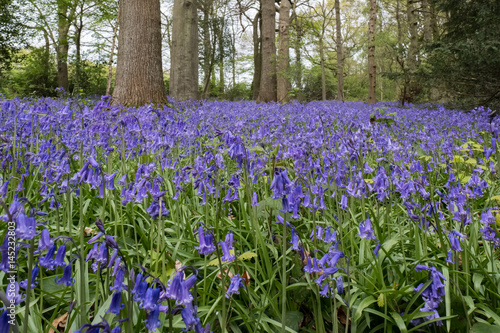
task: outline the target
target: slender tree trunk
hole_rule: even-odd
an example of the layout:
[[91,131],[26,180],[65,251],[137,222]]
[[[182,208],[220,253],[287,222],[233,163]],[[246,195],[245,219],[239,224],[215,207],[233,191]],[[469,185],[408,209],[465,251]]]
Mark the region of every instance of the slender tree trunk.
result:
[[289,36],[290,14],[290,4],[289,0],[281,0],[279,15],[279,44],[277,68],[277,100],[280,102],[285,102],[288,98],[288,96],[291,86],[289,75]]
[[232,58],[231,62],[232,66],[232,86],[233,88],[236,87],[236,59],[237,55],[236,44],[236,33],[234,29],[234,23],[232,23],[232,46],[231,48]]
[[432,35],[431,14],[431,9],[430,5],[429,0],[422,0],[422,10],[424,19],[424,23],[423,27],[424,31],[424,40],[427,44],[428,43],[432,42]]
[[369,45],[368,48],[368,56],[369,78],[369,97],[368,99],[370,103],[377,103],[376,94],[376,74],[375,51],[375,31],[377,15],[377,5],[376,0],[370,0],[370,15],[369,19],[368,40]]
[[75,55],[75,74],[74,91],[79,92],[81,85],[81,35],[83,28],[83,3],[81,3],[79,18],[77,23],[75,23],[75,46],[76,50]]
[[337,79],[338,83],[337,88],[337,100],[344,101],[344,79],[343,75],[344,71],[344,64],[343,47],[341,29],[340,3],[339,0],[335,0],[334,7],[335,5],[336,29],[336,38],[337,60],[337,64],[338,68]]
[[178,100],[194,99],[198,99],[198,33],[197,10],[196,0],[174,0],[172,36],[171,62],[170,85],[170,94]]
[[113,33],[112,42],[109,59],[108,62],[108,73],[107,82],[106,95],[110,95],[111,91],[112,78],[113,74],[113,65],[112,67],[117,37],[118,29],[119,17],[119,13],[118,11],[116,22],[114,27],[113,28]]
[[218,61],[219,73],[219,93],[221,97],[223,96],[225,88],[224,63],[224,58],[225,54],[224,49],[225,51],[224,44],[224,35],[225,23],[225,19],[223,16],[220,21],[219,32],[219,57]]
[[207,98],[209,90],[211,74],[212,54],[211,36],[210,27],[210,13],[212,6],[213,0],[205,0],[202,11],[203,13],[202,29],[203,33],[203,86],[202,99]]
[[68,34],[71,23],[71,16],[68,15],[68,5],[66,1],[62,0],[57,0],[58,22],[58,42],[56,47],[57,61],[57,66],[58,86],[62,88],[68,93],[69,88],[68,65],[67,63],[69,46],[68,39]]
[[115,102],[125,105],[141,105],[149,102],[156,103],[166,103],[166,92],[164,86],[162,70],[161,43],[161,17],[159,0],[120,0],[119,5],[119,23],[120,29],[118,37],[118,49],[116,75],[116,81],[113,96]]
[[276,77],[276,56],[275,33],[275,0],[261,0],[262,8],[262,30],[261,34],[262,38],[262,68],[261,81],[258,102],[265,102],[276,101],[277,97],[276,90],[276,86],[277,82]]
[[319,50],[320,56],[321,76],[322,96],[322,100],[325,101],[327,97],[326,96],[326,71],[325,67],[324,46],[323,37],[322,35],[319,39]]
[[302,70],[301,53],[302,31],[302,24],[299,19],[296,13],[296,0],[293,3],[293,10],[294,24],[296,36],[294,44],[296,71],[294,80],[297,88],[302,89]]
[[418,35],[417,26],[418,24],[416,14],[415,16],[414,0],[407,0],[407,20],[409,29],[410,41],[408,49],[408,58],[407,62],[411,77],[414,74],[417,68],[418,44]]
[[260,27],[261,23],[261,12],[259,11],[256,15],[253,21],[253,33],[254,55],[254,72],[252,85],[253,95],[253,99],[257,100],[259,95],[261,78],[262,68],[262,60],[261,39],[259,35],[259,31],[261,31]]

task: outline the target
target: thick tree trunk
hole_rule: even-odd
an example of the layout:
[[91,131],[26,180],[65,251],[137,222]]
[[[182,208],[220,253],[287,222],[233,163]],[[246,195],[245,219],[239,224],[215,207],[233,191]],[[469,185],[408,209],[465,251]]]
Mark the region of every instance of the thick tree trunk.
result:
[[289,75],[289,36],[290,14],[290,4],[289,0],[281,0],[279,15],[279,44],[277,68],[277,99],[279,102],[283,102],[287,101],[289,92],[291,88],[291,85]]
[[276,56],[275,33],[275,0],[261,0],[262,8],[262,68],[261,81],[258,102],[265,102],[276,101],[277,96],[276,93]]
[[337,100],[344,101],[344,76],[343,78],[344,68],[343,47],[341,29],[340,0],[335,0],[334,7],[335,5],[336,29],[336,38],[337,60],[337,64],[338,68],[337,75]]
[[113,36],[109,59],[108,62],[108,73],[107,82],[106,95],[110,95],[111,91],[112,77],[113,74],[112,67],[115,49],[118,30],[119,17],[119,13],[118,11],[117,19],[114,27],[113,28]]
[[375,32],[377,13],[377,5],[376,0],[370,0],[370,15],[369,19],[368,40],[369,45],[368,48],[368,56],[369,78],[369,95],[368,101],[371,103],[377,103],[376,94],[376,74],[375,51]]
[[225,85],[224,64],[224,36],[225,22],[225,18],[223,17],[220,22],[219,31],[219,35],[218,39],[219,43],[219,57],[218,61],[219,73],[219,93],[221,97],[224,93]]
[[120,29],[118,39],[118,49],[116,75],[116,80],[113,97],[116,102],[125,105],[141,105],[149,102],[156,103],[166,103],[166,92],[164,86],[162,71],[161,44],[161,27],[160,0],[154,0],[121,0],[119,4],[119,23]]
[[261,39],[259,35],[260,28],[261,22],[261,14],[260,12],[256,14],[253,23],[253,33],[254,55],[254,72],[252,85],[253,95],[253,99],[257,100],[259,95],[261,78],[262,68],[262,60]]
[[171,60],[170,79],[170,94],[178,100],[197,99],[199,95],[198,88],[198,33],[197,10],[196,0],[174,0],[172,36]]

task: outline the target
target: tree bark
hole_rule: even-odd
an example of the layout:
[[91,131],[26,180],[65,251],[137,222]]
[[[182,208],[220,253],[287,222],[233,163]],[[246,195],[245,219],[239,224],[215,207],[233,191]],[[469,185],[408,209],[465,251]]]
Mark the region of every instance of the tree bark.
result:
[[321,76],[322,96],[322,100],[325,101],[326,99],[326,77],[325,60],[324,51],[323,32],[319,39],[319,50],[320,56]]
[[62,88],[68,93],[69,88],[68,65],[67,63],[69,46],[68,39],[68,35],[72,19],[74,15],[74,11],[76,10],[76,4],[71,9],[69,15],[68,12],[69,10],[67,1],[61,0],[57,0],[58,26],[58,40],[56,48],[57,62],[57,68],[58,86]]
[[370,15],[369,19],[368,40],[369,45],[368,48],[368,56],[369,78],[369,94],[368,99],[370,103],[377,103],[376,94],[376,74],[375,51],[375,32],[377,13],[377,5],[376,0],[370,0]]
[[196,0],[174,0],[172,36],[171,61],[170,78],[170,94],[178,100],[197,99],[199,95],[198,88],[198,32],[197,9]]
[[302,23],[299,19],[296,13],[296,0],[293,3],[293,10],[294,24],[296,36],[294,44],[295,58],[295,77],[294,79],[296,88],[301,89],[302,87],[302,69],[301,52],[302,30]]
[[431,14],[431,9],[430,5],[429,0],[422,0],[422,8],[424,20],[423,28],[424,30],[424,40],[427,44],[428,43],[432,42],[432,35]]
[[259,34],[261,22],[261,12],[259,11],[256,15],[253,21],[253,33],[254,55],[254,70],[252,86],[253,95],[253,99],[257,100],[259,95],[261,78],[262,68],[262,61],[261,38]]
[[110,54],[108,62],[108,73],[107,82],[106,95],[110,95],[111,91],[112,77],[113,73],[112,68],[114,53],[116,44],[116,40],[118,31],[119,13],[118,11],[116,22],[114,27],[113,28],[113,36]]
[[276,90],[277,81],[276,76],[276,56],[275,33],[275,0],[261,0],[262,8],[262,30],[261,34],[262,38],[262,68],[261,81],[258,100],[260,102],[265,102],[276,101],[277,97]]
[[118,49],[116,75],[116,81],[113,96],[115,102],[125,105],[141,105],[149,102],[156,103],[166,103],[166,93],[163,80],[161,50],[161,17],[159,0],[121,0],[119,4],[119,23],[120,29],[118,37]]
[[344,101],[344,76],[343,78],[344,68],[343,47],[341,29],[340,4],[340,0],[335,0],[334,7],[335,5],[336,29],[336,38],[337,60],[337,64],[338,68],[337,75],[337,83],[338,81],[337,90],[337,100]]
[[410,72],[410,76],[413,76],[417,68],[418,44],[418,35],[417,26],[418,24],[416,14],[415,16],[414,0],[407,0],[407,19],[409,31],[410,39],[408,50],[408,61],[407,59],[408,68]]
[[289,75],[289,36],[290,14],[290,4],[289,0],[281,0],[279,12],[279,44],[277,68],[277,100],[280,102],[287,102],[288,96],[291,86]]
[[213,0],[204,0],[202,10],[203,15],[202,26],[201,28],[203,32],[203,83],[202,100],[208,97],[210,82],[213,61],[212,50],[211,38],[210,23],[210,14],[212,7]]

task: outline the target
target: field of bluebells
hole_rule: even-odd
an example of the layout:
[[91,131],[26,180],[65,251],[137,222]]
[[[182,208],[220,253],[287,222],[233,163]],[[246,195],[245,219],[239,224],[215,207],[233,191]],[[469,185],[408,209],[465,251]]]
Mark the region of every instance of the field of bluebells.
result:
[[395,104],[378,104],[322,102],[283,105],[248,102],[194,102],[134,108],[111,106],[106,96],[100,100],[54,99],[28,99],[0,100],[0,221],[1,253],[0,298],[4,304],[0,318],[0,332],[82,332],[87,333],[150,332],[356,332],[500,332],[500,253],[499,248],[500,152],[497,148],[500,120],[488,118],[488,110],[478,109],[465,113],[432,106],[398,108]]

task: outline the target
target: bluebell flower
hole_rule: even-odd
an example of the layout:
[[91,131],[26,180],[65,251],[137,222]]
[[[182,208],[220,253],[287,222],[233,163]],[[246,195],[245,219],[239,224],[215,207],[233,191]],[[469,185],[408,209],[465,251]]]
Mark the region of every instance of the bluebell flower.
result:
[[[39,272],[39,266],[37,265],[33,267],[31,278],[31,284],[30,289],[35,289],[38,284],[38,282],[36,280],[37,277]],[[28,285],[28,279],[25,279],[19,283],[19,286],[24,289],[27,289]]]
[[347,198],[344,193],[341,198],[340,204],[340,208],[344,210],[346,210],[348,206],[348,202]]
[[120,292],[123,290],[127,290],[127,285],[123,283],[124,276],[125,274],[125,270],[123,269],[119,269],[116,275],[114,285],[110,287],[110,291],[115,290],[117,291],[115,292]]
[[56,266],[62,267],[66,266],[66,265],[64,261],[66,253],[66,245],[64,244],[62,244],[58,249],[55,259],[53,263]]
[[6,180],[3,184],[1,188],[0,186],[0,197],[5,198],[5,197],[7,193],[8,188],[9,180]]
[[53,270],[55,267],[54,259],[53,259],[55,252],[56,246],[54,245],[47,251],[46,255],[41,258],[39,262],[39,265],[46,268],[48,270]]
[[193,306],[186,306],[181,312],[181,316],[187,328],[182,331],[186,332],[193,329],[196,323],[196,320],[194,315],[194,311],[192,307]]
[[8,314],[8,310],[4,310],[0,316],[0,332],[3,333],[9,333],[10,329],[10,320],[11,320]]
[[324,283],[326,284],[323,286],[321,291],[319,291],[319,294],[324,297],[328,297],[329,285],[328,283]]
[[244,280],[240,275],[236,274],[231,279],[230,285],[229,286],[225,294],[226,298],[230,298],[231,295],[235,294],[239,294],[239,288],[241,287],[245,288],[243,281]]
[[336,285],[338,294],[343,294],[344,292],[343,278],[340,274],[336,279]]
[[108,313],[110,312],[115,314],[118,315],[125,305],[121,303],[121,292],[114,292],[112,296],[112,298],[110,306],[106,313]]
[[380,249],[381,245],[381,244],[382,243],[378,242],[374,250],[373,249],[373,254],[376,256],[378,256],[378,253]]
[[235,258],[235,256],[231,254],[230,250],[226,243],[227,242],[222,242],[218,242],[218,243],[221,247],[223,254],[222,258],[220,259],[224,262],[228,261],[229,262],[233,261]]
[[360,231],[358,235],[363,239],[376,239],[376,238],[373,233],[374,232],[371,224],[371,220],[369,218],[359,224],[359,229]]
[[39,241],[38,249],[39,251],[43,251],[48,249],[53,246],[53,242],[50,236],[48,229],[44,228],[41,233],[41,235]]
[[199,245],[199,246],[194,248],[198,250],[198,251],[200,255],[208,255],[212,253],[216,250],[215,246],[213,243],[213,235],[209,232],[205,233],[203,229],[203,226],[200,225],[198,229]]
[[257,206],[259,205],[258,200],[257,193],[255,192],[253,192],[252,201],[252,206]]
[[19,289],[19,284],[16,280],[15,282],[11,283],[8,284],[8,289],[5,293],[7,298],[11,304],[18,305],[25,300],[26,296],[25,294],[20,294]]
[[291,235],[291,239],[290,244],[292,244],[292,249],[298,251],[299,251],[299,238],[296,232],[296,229],[294,228],[292,228]]
[[29,217],[23,213],[19,213],[16,220],[16,234],[17,238],[24,239],[31,239],[35,237],[36,235],[36,222],[34,217]]
[[134,295],[133,300],[136,302],[142,302],[145,298],[148,287],[147,281],[143,278],[142,274],[138,274],[136,280],[134,288],[131,293]]
[[162,322],[159,319],[159,315],[160,311],[159,307],[156,307],[156,308],[148,313],[148,317],[145,321],[146,328],[151,332],[155,332],[156,330],[162,326]]
[[63,283],[67,286],[73,285],[75,281],[73,277],[72,279],[72,264],[70,263],[64,268],[64,272],[62,277],[58,279],[58,276],[56,276],[55,280],[56,284],[60,284]]
[[158,305],[158,302],[160,293],[160,289],[158,288],[152,288],[152,287],[147,289],[145,298],[144,299],[139,306],[139,308],[151,311],[155,310]]

